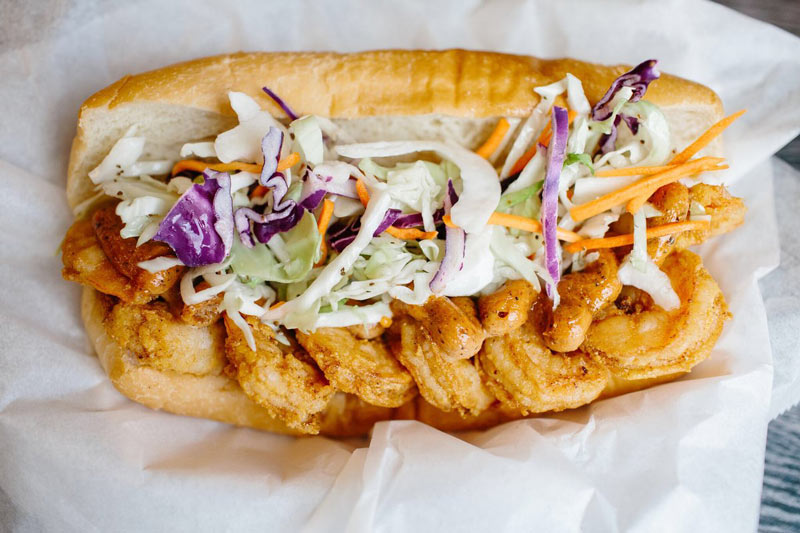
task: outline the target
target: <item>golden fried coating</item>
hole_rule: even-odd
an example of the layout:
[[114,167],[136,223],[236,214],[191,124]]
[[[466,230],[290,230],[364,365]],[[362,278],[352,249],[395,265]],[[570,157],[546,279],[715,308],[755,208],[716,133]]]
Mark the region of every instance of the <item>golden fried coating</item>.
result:
[[248,345],[243,333],[226,315],[224,322],[227,333],[225,352],[231,365],[232,374],[238,381],[247,396],[263,407],[273,416],[282,420],[290,427],[304,433],[318,434],[321,422],[320,413],[325,409],[335,391],[317,367],[306,360],[306,354],[294,353],[301,348],[285,346],[276,341],[273,329],[252,317],[245,318],[254,336],[257,350],[253,351]]
[[430,297],[424,305],[418,306],[406,304],[397,300],[393,301],[391,305],[395,315],[408,315],[417,321],[420,327],[425,328],[431,338],[439,347],[443,356],[451,360],[468,359],[480,350],[485,334],[475,311],[475,305],[470,298]]
[[[221,316],[220,306],[223,300],[223,294],[218,294],[205,301],[195,304],[186,304],[183,300],[180,293],[179,285],[177,284],[161,295],[169,304],[171,312],[184,323],[196,326],[206,326],[217,322]],[[202,281],[195,288],[198,292],[211,286],[207,282]]]
[[[648,228],[686,220],[690,205],[688,188],[677,182],[660,187],[650,198],[649,202],[663,214],[647,220]],[[648,240],[647,253],[659,266],[675,247],[676,239],[674,235],[669,235]]]
[[686,371],[707,357],[720,334],[725,320],[729,316],[723,295],[717,284],[703,266],[700,257],[686,250],[676,250],[666,258],[661,268],[669,277],[673,287],[682,302],[679,309],[668,312],[652,304],[652,299],[644,299],[634,306],[629,303],[622,303],[631,314],[609,312],[608,316],[594,322],[588,331],[582,349],[602,360],[613,374],[629,379],[639,379]]
[[386,407],[398,407],[416,395],[416,387],[410,374],[395,358],[389,351],[381,338],[370,340],[359,339],[346,328],[320,328],[311,333],[296,332],[297,340],[317,363],[331,384],[339,390],[356,395],[370,404]]
[[116,304],[105,319],[106,330],[112,338],[135,355],[141,363],[162,370],[169,370],[197,375],[220,374],[226,363],[224,352],[224,329],[221,323],[216,323],[206,327],[192,327],[177,320],[170,312],[165,302],[153,302],[143,305],[120,303]]
[[711,237],[732,231],[743,223],[747,209],[742,199],[732,196],[724,186],[715,186],[701,183],[689,188],[689,202],[698,202],[705,210],[706,214],[711,216],[710,229],[685,232],[677,236],[677,246],[683,248],[703,242]]
[[488,338],[476,359],[478,368],[484,381],[500,402],[508,409],[515,409],[524,415],[549,411],[559,411],[580,406],[590,402],[599,396],[608,381],[608,371],[597,359],[581,352],[559,353],[551,351],[545,344],[541,333],[542,311],[537,307],[550,305],[548,299],[538,299],[529,319],[523,326],[503,336]]
[[62,245],[62,260],[64,265],[62,276],[65,280],[72,281],[91,286],[102,293],[112,295],[124,301],[134,303],[146,303],[155,297],[149,292],[137,289],[128,278],[121,274],[112,264],[103,251],[93,229],[91,222],[87,220],[78,220],[68,230]]
[[102,248],[106,255],[118,271],[131,280],[136,288],[157,295],[166,291],[176,283],[187,269],[183,266],[175,266],[165,270],[153,273],[138,267],[138,263],[159,257],[166,256],[174,257],[172,251],[166,244],[151,240],[137,247],[137,239],[133,237],[125,239],[121,237],[120,232],[124,225],[116,213],[114,204],[98,209],[92,216],[92,225]]
[[471,359],[458,359],[446,357],[439,345],[433,341],[427,330],[417,322],[407,317],[396,318],[391,328],[390,345],[394,354],[413,376],[421,395],[429,402],[444,411],[456,410],[461,413],[478,414],[489,406],[494,399],[483,384]]
[[480,321],[488,337],[502,335],[519,327],[527,321],[530,309],[538,293],[529,282],[522,280],[510,280],[496,291],[488,295],[481,296],[478,301],[478,306]]
[[622,287],[617,275],[618,261],[612,250],[600,250],[598,259],[588,264],[584,270],[568,274],[558,283],[558,290],[561,300],[558,307],[554,309],[545,305],[540,306],[546,311],[547,324],[543,331],[543,338],[547,347],[556,352],[570,352],[578,349],[582,342],[594,316],[604,307],[616,299]]
[[377,323],[375,324],[362,324],[349,326],[345,328],[359,339],[370,340],[380,337],[385,332],[385,327]]

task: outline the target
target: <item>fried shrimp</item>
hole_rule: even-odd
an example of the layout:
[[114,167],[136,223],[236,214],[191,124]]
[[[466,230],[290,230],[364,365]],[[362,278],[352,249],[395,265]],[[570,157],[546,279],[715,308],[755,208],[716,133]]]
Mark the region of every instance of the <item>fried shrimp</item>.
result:
[[677,245],[683,248],[700,243],[713,236],[729,232],[742,224],[747,210],[742,199],[732,196],[724,186],[715,186],[701,183],[689,188],[689,199],[691,204],[699,204],[711,218],[710,229],[685,232],[677,236]]
[[486,335],[477,316],[475,305],[470,298],[464,298],[430,297],[423,306],[410,305],[396,300],[392,302],[392,310],[397,315],[408,315],[418,322],[419,326],[425,328],[433,341],[439,347],[443,357],[453,360],[468,359],[478,352]]
[[534,289],[529,282],[522,280],[512,280],[507,282],[495,292],[487,295],[481,296],[478,301],[479,319],[488,337],[503,335],[519,327],[527,321],[530,309],[538,293]]
[[367,340],[374,339],[381,336],[385,332],[385,327],[378,323],[373,324],[362,324],[347,326],[346,329],[358,338]]
[[395,355],[410,372],[417,384],[420,393],[428,402],[444,411],[455,410],[463,414],[471,414],[476,415],[488,407],[495,400],[483,384],[471,359],[456,359],[446,356],[438,344],[433,341],[427,330],[414,320],[408,317],[402,317],[395,320],[390,330],[390,345]]
[[138,290],[129,279],[119,272],[112,264],[102,249],[93,229],[91,222],[87,220],[78,220],[67,231],[62,247],[62,259],[64,267],[62,271],[62,276],[65,280],[72,281],[91,286],[100,292],[114,296],[124,301],[133,303],[142,304],[152,300],[155,296],[146,291]]
[[654,305],[649,298],[636,306],[631,306],[630,302],[614,304],[626,306],[591,324],[582,349],[602,360],[613,374],[629,379],[649,378],[671,373],[686,372],[709,355],[721,332],[725,319],[729,316],[723,295],[717,284],[703,266],[700,257],[686,250],[676,250],[666,258],[661,268],[669,277],[673,287],[680,298],[681,304],[679,309],[668,312]]
[[617,276],[618,264],[615,254],[609,250],[600,250],[598,259],[588,264],[584,270],[566,275],[558,284],[558,291],[561,296],[559,306],[553,309],[546,305],[541,305],[546,321],[542,336],[547,347],[555,352],[570,352],[578,349],[584,339],[587,330],[590,326],[595,315],[604,307],[616,299],[623,287]]
[[273,330],[252,316],[246,319],[255,339],[257,351],[251,350],[242,331],[225,316],[224,322],[227,333],[225,352],[230,363],[230,372],[238,381],[246,395],[264,408],[273,416],[282,420],[290,427],[305,433],[317,434],[320,428],[320,414],[326,407],[335,391],[319,369],[310,361],[299,346],[286,346],[277,342]]
[[582,352],[562,353],[554,352],[546,346],[540,330],[543,319],[541,306],[549,306],[549,300],[538,299],[528,321],[519,328],[503,336],[488,338],[476,359],[478,368],[484,381],[500,402],[508,409],[518,410],[522,415],[574,408],[589,403],[600,395],[608,381],[608,370],[595,358]]
[[174,257],[172,251],[166,244],[150,240],[137,247],[137,239],[133,237],[129,238],[123,238],[120,233],[124,226],[120,218],[115,212],[115,205],[110,205],[97,210],[92,217],[92,225],[96,234],[101,247],[113,265],[118,271],[131,280],[137,289],[156,295],[163,293],[176,284],[186,270],[185,266],[174,266],[165,270],[152,273],[139,267],[138,263],[159,257],[168,256]]
[[[179,286],[175,285],[167,291],[161,295],[170,305],[171,312],[184,323],[196,326],[206,326],[214,323],[218,321],[221,315],[220,306],[223,300],[223,295],[219,294],[197,304],[186,304],[183,300],[180,293]],[[211,285],[202,280],[195,288],[196,292],[210,287]]]
[[[663,214],[648,219],[648,227],[654,227],[685,220],[688,214],[690,205],[688,188],[680,183],[676,182],[661,187],[650,197],[649,202]],[[659,266],[675,247],[676,239],[673,234],[648,240],[647,252],[649,256]]]
[[112,338],[135,355],[140,363],[162,370],[168,370],[199,375],[217,375],[221,373],[226,363],[224,352],[224,328],[219,322],[206,327],[195,327],[182,323],[173,316],[165,302],[152,302],[144,305],[137,305],[122,303],[115,305],[105,320],[106,330]]
[[308,352],[334,387],[339,390],[353,394],[374,405],[386,407],[398,407],[416,395],[414,381],[409,373],[389,351],[381,338],[370,340],[359,339],[346,328],[320,328],[312,333],[296,332],[296,339]]

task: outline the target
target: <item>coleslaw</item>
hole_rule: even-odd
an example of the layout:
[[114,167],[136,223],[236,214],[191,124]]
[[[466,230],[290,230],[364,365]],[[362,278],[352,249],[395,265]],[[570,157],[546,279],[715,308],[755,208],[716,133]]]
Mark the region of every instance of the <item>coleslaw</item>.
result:
[[[223,293],[221,308],[242,331],[254,350],[254,339],[242,315],[256,316],[279,332],[281,327],[307,330],[378,322],[392,315],[389,304],[394,298],[418,306],[432,296],[477,296],[492,292],[508,280],[525,279],[538,290],[543,283],[554,306],[559,305],[558,282],[563,274],[581,269],[598,257],[589,248],[571,252],[562,240],[602,239],[621,216],[626,216],[623,202],[578,221],[572,208],[612,195],[637,182],[642,176],[596,177],[596,173],[629,167],[666,165],[672,150],[668,123],[657,106],[643,99],[649,83],[659,77],[653,59],[620,76],[594,108],[590,106],[580,81],[570,74],[549,86],[532,88],[541,98],[528,117],[504,117],[503,131],[478,152],[455,143],[418,140],[356,143],[327,117],[297,116],[284,99],[264,88],[292,121],[286,124],[273,117],[244,92],[230,92],[228,96],[240,124],[213,139],[185,142],[174,161],[143,161],[145,140],[131,128],[89,174],[99,193],[121,199],[116,210],[124,225],[121,236],[138,238],[138,245],[153,239],[168,243],[178,258],[161,258],[138,265],[151,271],[182,264],[190,267],[179,285],[186,304],[199,303]],[[619,271],[620,280],[650,293],[656,303],[669,310],[680,303],[666,276],[647,254],[646,222],[659,212],[647,204],[633,214],[633,247]],[[166,180],[152,177],[167,175],[179,157],[198,159]],[[530,220],[540,231],[523,230],[503,220]],[[318,222],[325,202],[333,202],[330,224]],[[694,208],[693,220],[704,221],[704,213]],[[204,280],[208,288],[194,290]]]

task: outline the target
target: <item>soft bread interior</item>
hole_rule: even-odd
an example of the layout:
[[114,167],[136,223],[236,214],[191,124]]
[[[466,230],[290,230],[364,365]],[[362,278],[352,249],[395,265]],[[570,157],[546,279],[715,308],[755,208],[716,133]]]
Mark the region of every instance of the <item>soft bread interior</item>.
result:
[[[526,118],[540,99],[532,89],[555,82],[570,73],[578,77],[591,104],[600,99],[614,78],[630,68],[624,65],[604,66],[568,59],[543,60],[531,57],[460,50],[430,51],[389,50],[348,54],[316,53],[243,53],[200,59],[125,78],[91,96],[81,108],[68,170],[67,196],[71,207],[92,195],[93,185],[87,175],[108,152],[112,145],[133,125],[148,141],[145,158],[177,159],[181,143],[210,138],[236,125],[236,119],[227,101],[227,91],[244,91],[277,117],[286,116],[260,89],[266,85],[284,98],[300,114],[318,114],[335,120],[359,142],[409,139],[449,140],[474,149],[485,139],[500,116]],[[647,99],[661,107],[671,127],[673,148],[681,149],[723,115],[719,97],[709,88],[665,73],[648,88]],[[717,154],[721,147],[717,140],[706,151]]]
[[[68,195],[70,205],[74,206],[94,193],[94,186],[88,178],[88,172],[100,163],[113,145],[132,126],[136,125],[136,134],[148,139],[142,160],[168,159],[178,161],[180,148],[184,143],[214,138],[218,134],[237,125],[235,117],[182,106],[142,103],[123,105],[110,110],[95,110],[85,113],[86,132],[80,139],[76,137],[70,168]],[[500,117],[472,118],[438,115],[418,115],[414,116],[385,116],[350,119],[334,119],[335,123],[358,142],[406,140],[430,140],[455,142],[474,150],[486,140]],[[715,108],[708,106],[682,106],[662,108],[670,126],[672,148],[679,150],[685,147],[720,117]],[[717,140],[702,153],[710,155],[719,154],[721,146]]]

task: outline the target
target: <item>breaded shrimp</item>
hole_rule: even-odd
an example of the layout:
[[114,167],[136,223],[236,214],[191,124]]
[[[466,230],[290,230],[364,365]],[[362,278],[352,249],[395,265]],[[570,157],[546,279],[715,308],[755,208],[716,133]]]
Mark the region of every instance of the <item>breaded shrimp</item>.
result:
[[86,220],[78,220],[67,231],[62,247],[62,260],[64,265],[62,276],[65,280],[72,281],[91,286],[102,293],[112,295],[126,302],[142,304],[152,300],[155,296],[147,291],[138,290],[129,279],[119,272],[111,263],[101,248],[90,221]]
[[468,359],[478,352],[485,337],[485,333],[475,311],[475,305],[470,298],[452,298],[434,296],[428,299],[424,305],[418,306],[406,304],[398,300],[392,301],[392,311],[397,315],[407,315],[416,320],[419,327],[425,328],[433,342],[440,348],[442,356],[450,360]]
[[246,317],[247,323],[251,329],[258,349],[254,352],[249,346],[242,331],[226,316],[224,322],[227,333],[225,352],[231,365],[230,372],[238,381],[246,395],[263,407],[273,416],[282,420],[290,427],[305,433],[318,434],[320,427],[320,414],[326,407],[335,391],[319,369],[308,360],[307,354],[294,352],[303,350],[298,346],[287,346],[276,342],[273,330],[253,317]]
[[458,359],[446,356],[439,345],[434,342],[426,329],[409,317],[400,317],[395,319],[390,330],[390,345],[395,355],[413,376],[421,395],[430,403],[444,411],[455,410],[464,414],[478,414],[489,406],[494,399],[482,382],[471,359]]
[[540,330],[542,321],[540,305],[549,306],[549,300],[539,299],[534,307],[534,311],[523,326],[503,336],[488,338],[475,360],[484,382],[506,408],[515,410],[523,415],[574,408],[588,403],[597,398],[603,390],[608,380],[608,372],[597,359],[581,352],[563,353],[554,352],[546,346]]
[[729,316],[723,294],[696,254],[685,250],[676,250],[666,258],[661,269],[667,274],[682,304],[679,309],[668,312],[652,304],[652,299],[646,298],[639,304],[632,306],[628,300],[618,302],[616,306],[625,305],[618,313],[609,312],[607,317],[597,321],[589,328],[582,349],[602,360],[613,374],[629,379],[647,378],[687,371],[707,357],[721,333],[724,322]]
[[353,394],[371,404],[386,407],[398,407],[416,395],[416,387],[410,374],[395,358],[386,347],[382,338],[370,340],[359,339],[346,328],[320,328],[310,333],[296,332],[296,339],[308,352],[334,387],[342,391]]
[[105,319],[106,330],[112,338],[135,355],[141,363],[162,370],[167,370],[198,375],[219,375],[227,362],[224,353],[224,328],[219,322],[206,327],[195,327],[182,323],[173,316],[165,302],[153,302],[142,305],[121,303],[116,304]]
[[580,346],[595,315],[604,307],[616,299],[622,287],[617,275],[618,263],[615,254],[610,250],[600,250],[598,259],[588,264],[584,270],[566,275],[558,284],[558,291],[561,298],[559,306],[554,309],[545,305],[540,308],[545,311],[546,323],[542,335],[545,343],[551,350],[559,352],[568,352],[576,350]]
[[510,280],[496,291],[488,295],[481,296],[478,301],[479,316],[482,325],[488,337],[503,335],[519,327],[527,321],[530,309],[538,293],[534,289],[529,282],[522,280]]
[[115,214],[115,205],[110,205],[97,210],[92,217],[92,225],[102,248],[106,255],[117,270],[132,281],[135,288],[157,295],[164,293],[177,282],[186,270],[184,266],[175,266],[158,272],[152,273],[139,267],[138,263],[159,257],[166,256],[174,257],[172,251],[166,244],[150,240],[137,247],[137,239],[133,237],[129,238],[122,238],[120,232],[124,226],[120,218]]

